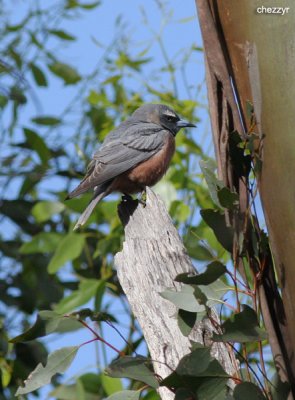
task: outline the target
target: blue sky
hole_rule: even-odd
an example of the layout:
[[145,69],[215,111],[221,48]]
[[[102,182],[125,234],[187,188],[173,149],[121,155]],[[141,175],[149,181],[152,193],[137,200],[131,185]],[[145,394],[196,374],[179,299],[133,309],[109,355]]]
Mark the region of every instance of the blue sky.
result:
[[[75,42],[63,42],[50,40],[50,45],[58,60],[74,66],[82,76],[91,73],[105,52],[105,46],[111,43],[118,30],[118,16],[121,16],[120,24],[126,26],[125,30],[131,43],[128,47],[134,57],[144,49],[148,49],[147,57],[152,57],[153,62],[145,65],[141,79],[148,81],[153,81],[153,72],[165,64],[164,56],[157,41],[152,39],[156,35],[160,35],[165,47],[166,52],[173,62],[179,65],[182,58],[191,46],[202,47],[202,41],[196,13],[195,2],[191,0],[180,1],[176,0],[162,1],[166,8],[161,12],[158,2],[154,0],[149,1],[147,6],[142,0],[127,0],[123,2],[115,0],[107,0],[94,10],[81,12],[81,18],[64,20],[63,25],[58,27],[78,38]],[[31,118],[40,115],[48,115],[59,116],[67,105],[76,95],[77,86],[64,86],[62,80],[52,75],[46,74],[50,78],[49,87],[35,89],[34,96],[40,101],[34,102],[30,101],[22,107],[21,120],[23,126],[32,127]],[[204,73],[203,52],[195,52],[186,64],[187,85],[195,87],[191,92],[192,98],[199,101],[202,106],[198,108],[197,113],[201,121],[197,129],[193,133],[198,143],[203,145],[205,152],[212,154],[212,145],[210,127],[206,106],[207,101],[204,80]],[[55,129],[55,134],[51,133],[47,140],[54,143],[63,140],[71,154],[75,154],[77,150],[74,143],[71,139],[75,128],[72,124],[64,125]],[[18,0],[14,3],[6,2],[5,6],[8,10],[13,7],[11,24],[16,24],[20,22],[28,4],[22,0]],[[183,81],[181,70],[179,67],[176,71],[176,77],[178,89],[178,97],[183,99],[188,97],[187,91]],[[160,91],[164,88],[174,90],[168,75],[161,74],[161,79],[154,82],[155,88]],[[141,90],[142,82],[138,81],[138,77],[130,75],[127,83],[136,90]],[[9,197],[13,198],[17,188],[14,180],[13,187],[6,191]],[[40,4],[44,7],[54,4],[51,0],[43,0]],[[53,184],[48,180],[44,180],[42,184],[45,190]],[[32,76],[28,73],[25,77],[31,84]],[[23,135],[19,128],[17,140]],[[104,72],[102,67],[101,74],[103,78]],[[200,87],[197,95],[196,86]],[[37,66],[41,60],[36,59]],[[100,79],[99,85],[104,79]],[[57,182],[55,177],[55,187]]]
[[[91,72],[104,52],[103,45],[109,44],[113,39],[118,27],[118,16],[121,16],[121,24],[126,25],[128,37],[132,43],[132,52],[134,56],[151,44],[153,35],[152,30],[156,34],[160,34],[168,54],[174,62],[193,44],[201,48],[201,36],[196,15],[196,9],[194,0],[186,0],[182,2],[178,0],[169,0],[162,3],[166,5],[167,14],[163,17],[170,22],[163,28],[165,22],[156,1],[149,1],[148,6],[141,0],[104,0],[102,5],[91,11],[85,11],[81,12],[82,17],[65,21],[60,28],[77,37],[75,42],[63,42],[63,46],[58,46],[53,41],[51,46],[59,60],[74,65],[82,75]],[[75,88],[69,86],[65,87],[60,79],[52,77],[50,83],[49,95],[48,88],[38,90],[37,94],[41,99],[42,111],[47,114],[58,113],[64,105],[65,101],[73,95]],[[201,83],[204,78],[203,56],[201,52],[193,61],[188,63],[188,73],[193,85]],[[158,67],[164,62],[162,53],[158,44],[154,43],[148,53],[148,57],[153,57],[153,62],[144,73],[152,72],[153,66]],[[20,22],[26,8],[26,2],[18,0],[14,2],[11,22],[16,24]],[[25,122],[38,111],[30,103],[24,109],[23,118]],[[177,71],[179,89],[179,97],[183,98],[187,96],[185,89],[180,83],[180,71]],[[54,3],[50,0],[42,0],[42,8]],[[206,102],[205,92],[202,92],[202,101]],[[146,27],[144,14],[148,23]],[[9,9],[9,1],[5,6]],[[134,80],[133,85],[139,84]],[[19,4],[15,8],[15,3]]]

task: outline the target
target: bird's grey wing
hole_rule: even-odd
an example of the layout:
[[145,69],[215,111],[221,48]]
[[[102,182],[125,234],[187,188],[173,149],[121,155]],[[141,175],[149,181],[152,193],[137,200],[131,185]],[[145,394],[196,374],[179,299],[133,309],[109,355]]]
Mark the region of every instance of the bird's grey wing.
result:
[[156,154],[164,146],[164,139],[167,132],[157,125],[149,123],[135,123],[125,128],[121,134],[119,132],[103,144],[99,150],[94,155],[92,160],[89,165],[87,173],[85,177],[74,191],[69,194],[69,198],[75,197],[87,191],[114,179],[115,177],[132,168]]

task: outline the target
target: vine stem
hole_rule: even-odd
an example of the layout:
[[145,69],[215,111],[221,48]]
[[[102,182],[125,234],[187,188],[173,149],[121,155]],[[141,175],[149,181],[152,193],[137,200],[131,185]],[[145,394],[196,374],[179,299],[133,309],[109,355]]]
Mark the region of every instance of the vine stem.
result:
[[[228,342],[228,344],[233,350],[236,353],[243,359],[245,363],[251,371],[256,380],[260,387],[263,392],[266,396],[268,399],[268,395],[264,387],[257,374],[250,364],[249,363],[248,359],[245,358],[241,352],[240,352],[236,349],[232,343]],[[251,380],[248,381],[251,382]]]
[[106,320],[105,322],[113,329],[115,330],[115,331],[125,343],[129,348],[129,349],[137,355],[137,353],[133,350],[132,346],[129,342],[129,341],[125,339],[125,338],[121,333],[117,327],[115,327],[111,321]]
[[[269,383],[267,377],[267,375],[265,367],[264,357],[263,352],[262,343],[260,340],[258,343],[258,348],[261,368],[267,395],[268,398],[271,398]],[[257,296],[257,288],[259,283],[257,280],[257,274],[253,273],[254,279],[254,297],[253,301],[254,309],[257,315],[258,315]],[[251,269],[252,270],[254,270],[253,265]]]
[[84,321],[80,319],[78,319],[79,322],[89,330],[90,330],[95,337],[95,338],[89,341],[84,343],[85,344],[95,341],[95,340],[100,341],[109,347],[116,352],[121,356],[125,356],[125,353],[121,351],[116,348],[111,344],[105,340],[96,332]]

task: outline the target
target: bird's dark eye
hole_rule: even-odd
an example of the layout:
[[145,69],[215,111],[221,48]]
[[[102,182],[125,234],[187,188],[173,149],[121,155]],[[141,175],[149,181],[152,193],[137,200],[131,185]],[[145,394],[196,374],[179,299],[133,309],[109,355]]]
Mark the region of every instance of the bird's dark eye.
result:
[[177,121],[176,120],[177,118],[173,116],[169,115],[166,116],[166,117],[169,122]]

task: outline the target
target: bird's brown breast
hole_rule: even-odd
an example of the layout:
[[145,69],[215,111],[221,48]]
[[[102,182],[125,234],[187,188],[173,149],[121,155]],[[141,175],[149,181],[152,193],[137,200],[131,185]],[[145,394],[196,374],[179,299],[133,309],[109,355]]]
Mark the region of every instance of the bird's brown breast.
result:
[[161,179],[167,170],[172,157],[175,151],[175,140],[171,133],[167,132],[164,145],[159,152],[147,160],[141,163],[132,169],[118,176],[113,182],[112,186],[113,190],[131,194],[143,190],[145,186],[153,186]]

